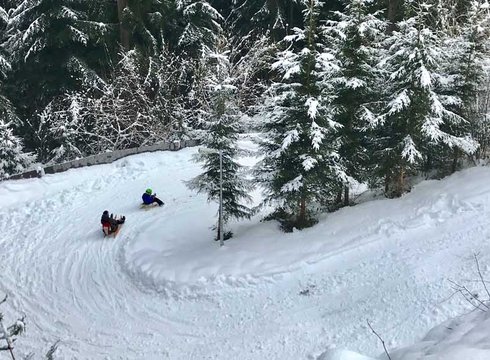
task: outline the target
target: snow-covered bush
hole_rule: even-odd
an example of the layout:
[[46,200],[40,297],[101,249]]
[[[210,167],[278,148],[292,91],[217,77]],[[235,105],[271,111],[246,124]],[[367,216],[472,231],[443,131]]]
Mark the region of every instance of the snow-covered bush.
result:
[[14,135],[13,130],[11,127],[10,123],[6,123],[0,119],[0,180],[5,179],[12,175],[19,173],[26,169],[34,160],[34,158],[31,154],[23,152],[23,147],[21,139]]
[[[4,317],[2,313],[0,313],[0,352],[3,351],[7,352],[12,359],[15,360],[16,358],[14,355],[14,343],[19,335],[23,334],[25,330],[25,317],[20,318],[11,325],[7,327],[4,322]],[[48,360],[54,360],[54,353],[56,352],[59,342],[55,342],[50,348],[43,359]],[[24,360],[28,360],[33,358],[34,354],[29,354]],[[7,294],[0,302],[0,305],[7,301]],[[4,345],[1,345],[3,341]]]
[[122,59],[118,65],[114,78],[98,91],[87,91],[83,93],[68,93],[51,101],[40,115],[40,126],[37,132],[40,156],[44,161],[57,162],[115,150],[148,145],[168,139],[172,133],[178,133],[182,137],[185,113],[182,109],[182,98],[179,93],[178,88],[182,75],[182,65],[177,58],[173,58],[166,51],[145,61],[137,50],[122,53]]

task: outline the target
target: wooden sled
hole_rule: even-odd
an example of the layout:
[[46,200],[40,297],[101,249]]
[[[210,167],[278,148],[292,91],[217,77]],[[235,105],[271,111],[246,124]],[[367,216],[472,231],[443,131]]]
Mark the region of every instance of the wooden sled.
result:
[[114,232],[110,232],[111,227],[109,226],[103,226],[102,228],[104,235],[104,237],[109,237],[111,236],[115,238],[119,232],[122,224],[118,224],[116,229]]
[[158,205],[155,201],[154,203],[150,204],[146,204],[144,203],[140,204],[140,209],[142,209],[146,211],[159,206]]
[[110,227],[103,227],[104,238],[105,237],[113,237],[115,238],[119,232],[122,224],[119,224],[114,232],[110,232]]

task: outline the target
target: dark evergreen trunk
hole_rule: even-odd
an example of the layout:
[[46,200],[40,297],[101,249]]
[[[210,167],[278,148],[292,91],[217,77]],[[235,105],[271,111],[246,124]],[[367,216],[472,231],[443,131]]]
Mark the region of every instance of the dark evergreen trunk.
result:
[[303,197],[300,199],[300,203],[299,205],[300,211],[297,218],[297,226],[298,224],[300,228],[304,227],[306,224],[307,215],[306,212],[306,199],[307,198]]
[[386,0],[387,16],[389,23],[387,31],[390,33],[396,29],[396,22],[400,20],[402,16],[402,15],[401,7],[403,0]]
[[336,205],[340,206],[342,202],[342,189],[338,189],[340,190],[338,191],[336,196],[335,203]]
[[453,158],[451,168],[451,173],[453,173],[457,171],[459,167],[459,163],[461,156],[461,152],[459,149],[455,148],[453,151]]

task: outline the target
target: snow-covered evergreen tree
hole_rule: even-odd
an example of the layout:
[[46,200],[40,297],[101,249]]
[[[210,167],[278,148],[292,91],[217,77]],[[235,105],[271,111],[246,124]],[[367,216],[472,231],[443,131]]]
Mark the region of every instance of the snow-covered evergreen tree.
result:
[[194,56],[198,55],[207,48],[212,48],[212,45],[216,43],[221,35],[222,31],[222,23],[224,20],[221,14],[211,5],[209,1],[203,0],[177,0],[177,8],[184,20],[185,26],[180,35],[178,42],[179,46]]
[[177,9],[175,1],[163,0],[140,0],[136,1],[129,1],[122,12],[122,25],[131,37],[131,45],[136,47],[148,56],[155,56],[161,51],[164,45],[172,44],[171,40],[175,40],[175,33],[179,31],[176,16]]
[[[0,5],[0,45],[5,39],[5,30],[7,26],[9,18],[7,11]],[[10,64],[7,62],[6,55],[2,48],[0,46],[0,76],[4,77],[5,75],[5,71],[10,68]]]
[[[464,134],[471,132],[473,137],[481,141],[486,141],[480,136],[485,132],[482,126],[486,120],[486,114],[480,114],[479,96],[486,97],[482,92],[486,78],[485,63],[488,56],[490,43],[488,39],[490,35],[490,6],[486,0],[468,1],[464,15],[458,11],[459,18],[465,18],[464,22],[454,21],[455,25],[446,32],[445,51],[447,55],[444,67],[451,76],[444,86],[447,93],[457,95],[461,101],[453,106],[453,110],[468,121],[457,125],[451,125],[451,130],[456,134]],[[461,167],[464,154],[457,148],[451,149],[442,149],[439,158],[452,158],[451,166],[446,165],[443,174],[453,172]],[[458,10],[455,5],[454,11]]]
[[474,139],[478,142],[479,146],[475,155],[476,159],[483,159],[488,158],[488,152],[490,148],[490,69],[486,69],[485,81],[481,85],[480,90],[477,95],[475,103],[473,107],[476,116],[471,121],[471,131]]
[[301,6],[298,1],[292,0],[275,1],[265,0],[236,0],[232,10],[231,17],[233,20],[233,29],[242,36],[252,34],[256,35],[268,33],[274,41],[281,39],[291,29],[296,25],[301,24],[302,20],[301,16],[295,16],[301,13]]
[[[0,47],[0,121],[18,123],[18,120],[12,105],[8,98],[5,96],[4,83],[11,68],[10,63],[7,58],[8,54]],[[9,17],[7,13],[4,8],[0,6],[0,44],[5,35],[4,30],[7,25]]]
[[[203,164],[204,172],[187,183],[189,187],[201,193],[206,193],[209,201],[219,201],[220,189],[220,151],[222,159],[223,229],[230,219],[250,218],[252,210],[244,204],[251,200],[249,193],[250,183],[244,178],[242,168],[237,161],[238,149],[237,144],[239,129],[239,119],[240,113],[237,104],[237,89],[234,83],[236,79],[233,67],[230,61],[230,51],[225,38],[221,38],[214,52],[208,52],[204,58],[206,74],[203,80],[203,92],[199,95],[203,97],[203,101],[200,111],[200,117],[207,132],[202,141],[203,148],[197,155],[195,159]],[[216,240],[220,238],[220,228],[218,223]],[[224,236],[229,238],[230,232],[225,230]]]
[[97,127],[97,122],[92,113],[95,100],[83,93],[68,93],[52,100],[39,115],[39,126],[35,132],[38,145],[37,149],[38,158],[47,163],[57,163],[83,157],[97,153],[108,149],[101,145],[105,143],[100,137]]
[[22,142],[19,138],[14,135],[13,130],[10,123],[6,123],[0,118],[0,180],[21,172],[27,168],[32,163],[34,159],[32,155],[24,152]]
[[[13,134],[13,127],[18,126],[20,122],[11,101],[7,97],[4,88],[4,83],[11,68],[11,66],[7,58],[7,54],[0,48],[0,180],[20,172],[32,162],[33,158],[28,154],[23,153],[21,140]],[[4,32],[9,20],[9,16],[3,7],[0,7],[0,41],[3,40]]]
[[441,87],[448,81],[441,68],[445,52],[443,51],[440,34],[427,27],[426,22],[428,5],[422,4],[416,7],[409,2],[407,9],[411,17],[397,24],[398,30],[393,32],[387,42],[389,46],[389,56],[381,63],[389,76],[386,83],[388,92],[386,106],[382,114],[378,119],[378,174],[385,178],[385,189],[388,196],[399,196],[407,189],[406,176],[421,170],[423,166],[430,170],[433,159],[441,149],[457,148],[466,153],[473,153],[476,149],[477,145],[468,134],[459,134],[451,129],[467,121],[450,109],[461,101],[456,95],[447,94],[447,90]]
[[339,70],[332,52],[321,46],[321,31],[318,27],[318,16],[322,3],[316,0],[303,0],[304,29],[294,28],[294,34],[284,39],[290,45],[286,50],[279,52],[277,61],[272,65],[282,76],[282,82],[274,83],[269,89],[262,113],[265,118],[264,137],[261,148],[264,157],[256,169],[257,180],[264,186],[265,204],[275,204],[277,218],[281,219],[285,230],[293,227],[302,228],[313,224],[315,208],[319,205],[331,202],[347,179],[344,166],[338,154],[339,146],[338,133],[342,125],[335,121],[335,109],[332,103],[334,96],[331,78]]
[[[337,110],[334,115],[335,121],[343,125],[340,130],[341,138],[341,145],[338,153],[343,160],[349,177],[361,182],[365,182],[367,177],[371,159],[368,150],[370,133],[366,131],[373,119],[380,91],[380,72],[377,66],[380,55],[380,45],[385,34],[387,23],[379,17],[381,12],[371,13],[372,0],[349,0],[346,5],[345,12],[334,12],[338,20],[328,20],[324,29],[327,40],[335,51],[335,55],[339,68],[333,80],[336,95],[334,101]],[[344,204],[349,205],[349,185],[347,182],[344,186]]]
[[87,65],[80,53],[93,42],[100,39],[108,30],[107,25],[87,19],[87,10],[79,0],[23,0],[17,8],[13,11],[7,29],[8,39],[4,46],[10,53],[15,64],[25,70],[30,66],[38,64],[32,71],[48,71],[48,75],[54,71],[50,67],[61,66],[55,69],[59,75],[56,80],[62,83],[61,75],[65,75],[65,81],[72,78],[85,81],[92,86],[98,86],[101,80]]
[[[97,21],[92,21],[87,17],[90,1],[68,0],[21,0],[16,8],[11,11],[7,29],[7,39],[2,46],[10,54],[12,66],[11,81],[9,81],[9,93],[13,94],[12,99],[20,114],[26,119],[31,119],[31,124],[23,130],[29,135],[31,126],[38,127],[32,122],[38,117],[34,114],[40,111],[54,98],[70,91],[93,87],[98,88],[103,87],[103,81],[89,64],[101,61],[97,56],[93,58],[89,55],[100,54],[96,49],[102,45],[102,38],[109,29],[107,25]],[[25,138],[31,146],[36,146],[33,136]]]
[[[457,49],[456,54],[458,58],[456,63],[458,67],[458,79],[457,84],[459,93],[462,101],[463,113],[468,116],[470,111],[471,105],[474,100],[481,85],[485,73],[483,68],[489,52],[490,20],[490,5],[488,1],[484,0],[476,0],[470,2],[471,7],[466,15],[468,22],[462,26],[460,35],[456,40]],[[454,43],[449,44],[454,45]]]
[[456,88],[456,92],[461,99],[461,104],[459,107],[459,113],[469,121],[469,126],[465,126],[464,130],[471,129],[472,133],[475,137],[479,135],[480,131],[478,124],[482,115],[479,110],[478,102],[478,98],[485,84],[487,74],[485,70],[485,62],[487,61],[490,48],[490,5],[488,1],[484,0],[475,0],[470,2],[468,11],[465,15],[467,22],[461,26],[461,32],[455,41],[449,42],[449,45],[455,45],[456,50],[451,53],[456,53],[448,67],[453,67],[456,78],[455,82]]

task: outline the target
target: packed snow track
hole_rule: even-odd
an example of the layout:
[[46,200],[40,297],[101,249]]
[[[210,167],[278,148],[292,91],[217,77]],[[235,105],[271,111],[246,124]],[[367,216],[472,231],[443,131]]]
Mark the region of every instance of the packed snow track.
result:
[[[232,225],[235,237],[220,250],[210,229],[214,222],[216,206],[186,189],[184,182],[198,174],[201,169],[190,160],[197,149],[187,149],[177,152],[160,152],[129,157],[111,164],[78,169],[37,179],[0,182],[0,293],[9,293],[9,301],[1,308],[8,324],[24,313],[27,317],[27,331],[16,343],[15,353],[23,355],[33,352],[40,355],[56,340],[60,340],[58,359],[317,359],[328,347],[346,348],[372,356],[380,355],[382,347],[366,325],[368,319],[391,347],[406,345],[421,338],[432,326],[468,309],[468,303],[453,294],[448,278],[478,290],[473,254],[478,252],[484,273],[488,273],[490,220],[490,168],[475,168],[460,172],[445,180],[424,182],[403,198],[395,200],[374,200],[324,216],[318,225],[305,231],[282,234],[274,223],[261,223],[259,217]],[[126,216],[127,222],[116,238],[104,238],[98,221],[104,209]],[[144,211],[139,208],[141,193],[150,186],[165,203],[164,207]],[[243,158],[244,163],[253,163],[253,158]]]

